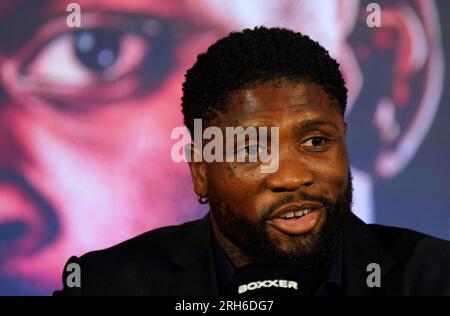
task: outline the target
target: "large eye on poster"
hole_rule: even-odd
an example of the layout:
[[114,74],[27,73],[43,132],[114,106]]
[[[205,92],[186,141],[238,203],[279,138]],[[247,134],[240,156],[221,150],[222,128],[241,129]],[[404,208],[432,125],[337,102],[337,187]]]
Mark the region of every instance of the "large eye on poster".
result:
[[[64,2],[55,0],[25,1],[4,0],[0,4],[0,295],[48,295],[61,286],[61,273],[68,258],[112,246],[153,229],[199,219],[208,212],[209,206],[199,196],[188,164],[173,160],[173,131],[186,123],[182,110],[183,84],[186,72],[208,47],[231,32],[259,26],[286,28],[306,35],[320,43],[339,64],[348,92],[344,118],[346,123],[345,140],[353,183],[353,213],[366,222],[409,228],[444,239],[450,238],[449,158],[450,130],[448,123],[450,109],[447,105],[449,79],[444,77],[449,63],[450,25],[445,14],[450,11],[450,4],[444,1],[362,1],[253,0],[149,1],[145,0]],[[315,138],[310,144],[320,146],[321,139]],[[280,171],[286,166],[280,158]],[[242,189],[249,194],[259,190]],[[257,200],[249,195],[248,201]]]

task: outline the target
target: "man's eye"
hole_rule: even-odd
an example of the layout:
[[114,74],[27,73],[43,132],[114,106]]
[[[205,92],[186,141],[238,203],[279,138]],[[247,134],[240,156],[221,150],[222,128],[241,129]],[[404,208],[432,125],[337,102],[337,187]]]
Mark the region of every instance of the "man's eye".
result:
[[257,155],[259,153],[260,147],[257,145],[249,145],[245,147],[246,154],[251,155]]
[[[50,35],[33,47],[29,48],[20,64],[20,84],[26,89],[44,97],[45,101],[70,109],[71,107],[78,108],[102,102],[113,103],[121,99],[144,93],[148,94],[163,84],[170,73],[175,63],[175,47],[176,43],[173,22],[166,20],[147,17],[140,17],[127,16],[120,19],[123,23],[116,27],[110,23],[104,26],[100,25],[62,33],[55,31],[54,36]],[[150,25],[148,21],[152,21],[152,29],[142,27],[142,25]]]
[[256,144],[253,145],[247,145],[240,148],[238,148],[237,153],[238,158],[239,158],[243,161],[249,161],[249,159],[256,161],[259,155],[268,149],[260,145]]
[[148,45],[141,36],[130,34],[123,34],[115,30],[99,29],[91,29],[62,34],[45,45],[28,64],[24,71],[32,80],[50,84],[61,85],[76,88],[83,88],[104,83],[110,83],[135,70],[142,62],[148,50]]
[[307,147],[320,147],[326,145],[328,140],[325,137],[321,136],[316,136],[308,139],[302,144],[302,146]]
[[[72,43],[76,58],[86,70],[96,73],[103,73],[114,66],[118,60],[123,49],[127,49],[127,45],[121,45],[124,39],[132,40],[130,35],[124,36],[118,32],[105,29],[96,29],[92,30],[86,30],[74,32]],[[133,45],[140,45],[140,50],[141,54],[144,49],[143,41],[135,36]],[[142,53],[140,57],[142,58]]]

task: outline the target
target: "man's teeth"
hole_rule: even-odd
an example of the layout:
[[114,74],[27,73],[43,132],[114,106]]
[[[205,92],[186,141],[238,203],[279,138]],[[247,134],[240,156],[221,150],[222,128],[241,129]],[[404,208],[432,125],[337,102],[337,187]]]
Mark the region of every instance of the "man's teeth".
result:
[[288,212],[280,216],[280,218],[287,219],[295,217],[301,217],[310,213],[311,213],[312,210],[310,209],[302,209],[304,210],[300,210],[293,212],[295,211]]

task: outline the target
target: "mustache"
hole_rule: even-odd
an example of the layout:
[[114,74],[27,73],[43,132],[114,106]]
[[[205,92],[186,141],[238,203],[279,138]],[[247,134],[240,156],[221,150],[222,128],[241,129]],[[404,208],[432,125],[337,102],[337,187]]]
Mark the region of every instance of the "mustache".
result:
[[289,203],[299,201],[307,201],[318,202],[324,205],[327,210],[331,207],[333,203],[332,200],[324,196],[316,195],[312,195],[304,192],[300,192],[295,194],[287,194],[282,196],[278,201],[267,206],[263,208],[260,214],[260,219],[263,221],[269,220],[275,210]]

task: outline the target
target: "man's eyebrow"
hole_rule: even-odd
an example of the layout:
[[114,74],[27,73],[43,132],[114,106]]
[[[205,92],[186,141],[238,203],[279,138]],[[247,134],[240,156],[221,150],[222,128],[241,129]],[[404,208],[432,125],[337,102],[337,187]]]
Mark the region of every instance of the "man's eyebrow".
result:
[[51,0],[35,1],[27,0],[6,6],[5,4],[2,4],[0,18],[0,53],[13,54],[22,47],[23,44],[31,40],[35,33],[45,21],[45,13]]
[[295,126],[294,129],[297,131],[302,131],[316,126],[323,125],[327,125],[332,127],[337,131],[339,131],[339,129],[336,123],[332,121],[320,119],[309,119],[311,120],[307,120],[303,121]]
[[[327,125],[332,127],[338,131],[339,129],[336,123],[332,121],[321,119],[311,119],[309,120],[305,120],[295,125],[294,129],[299,131],[307,129],[313,127],[321,125]],[[268,121],[258,121],[249,123],[245,122],[240,123],[239,120],[234,120],[225,125],[228,127],[235,127],[233,128],[241,127],[245,129],[249,127],[256,127],[254,128],[265,127],[269,128],[274,127],[278,126],[272,122]]]
[[263,127],[273,127],[275,126],[272,122],[263,120],[254,122],[241,122],[238,120],[234,120],[227,123],[227,127],[235,127],[233,128],[241,127],[245,129],[249,127],[256,127],[254,128]]
[[[68,3],[59,2],[56,0],[43,0],[39,1],[25,0],[17,4],[9,5],[4,4],[0,1],[0,54],[13,55],[31,40],[32,40],[36,33],[44,25],[53,19],[59,17],[65,17],[70,13],[65,10]],[[89,1],[81,0],[77,2],[80,5],[82,14],[88,12],[123,15],[141,15],[144,17],[160,17],[164,19],[179,18],[173,14],[166,12],[169,6],[165,6],[166,9],[157,9],[162,6],[154,5],[150,5],[154,2],[148,2],[148,11],[142,12],[142,10],[136,9],[131,5],[116,5],[113,3],[107,2]],[[66,32],[70,33],[71,31],[68,27]],[[174,9],[180,6],[174,5]],[[10,33],[11,28],[14,31]]]

